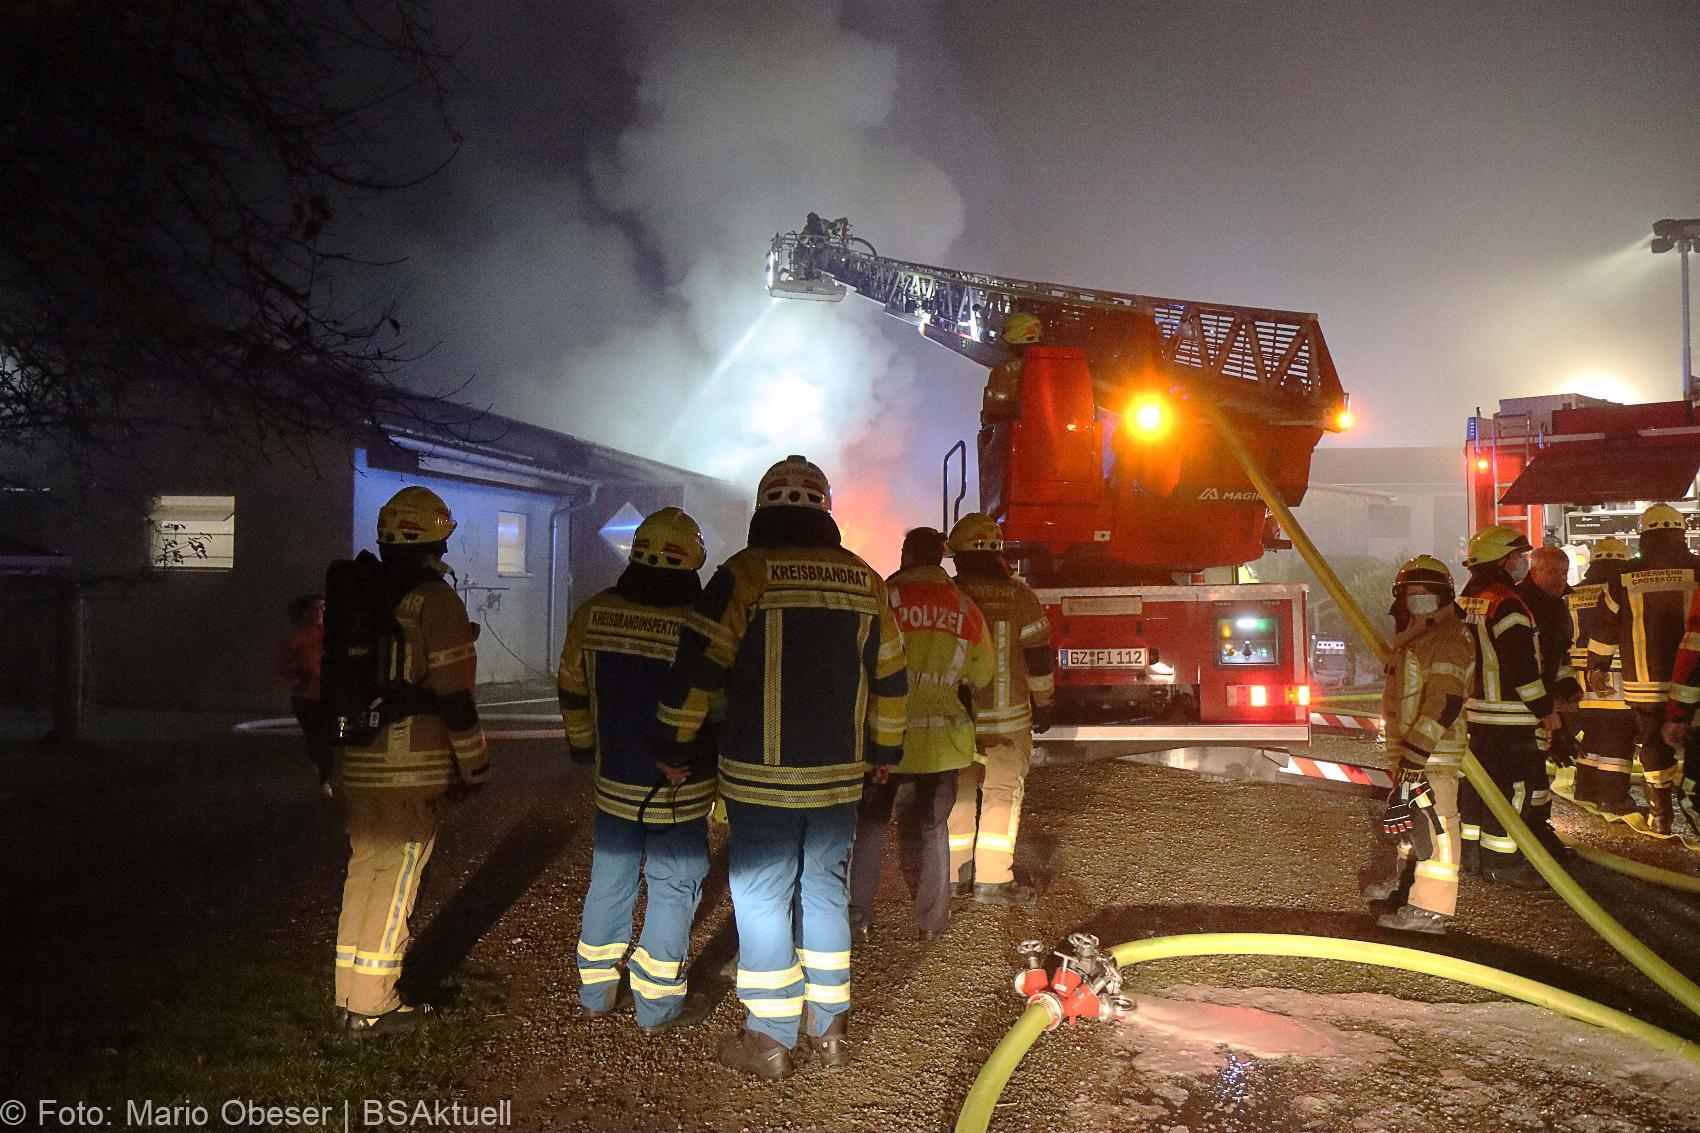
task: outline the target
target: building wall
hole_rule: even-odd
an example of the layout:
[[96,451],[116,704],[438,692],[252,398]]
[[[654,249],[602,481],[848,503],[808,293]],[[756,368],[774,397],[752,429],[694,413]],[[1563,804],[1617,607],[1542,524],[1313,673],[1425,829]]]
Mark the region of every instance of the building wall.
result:
[[[553,678],[560,646],[549,626],[548,610],[550,581],[549,526],[551,512],[571,501],[568,496],[419,473],[391,471],[372,467],[363,448],[354,453],[352,541],[340,554],[374,547],[378,510],[400,488],[411,485],[427,486],[445,500],[458,523],[445,560],[455,572],[451,581],[466,604],[471,621],[481,626],[478,648],[478,679],[481,683]],[[501,511],[525,516],[525,572],[505,575],[498,570],[497,521]],[[562,594],[572,574],[563,545],[553,569]]]

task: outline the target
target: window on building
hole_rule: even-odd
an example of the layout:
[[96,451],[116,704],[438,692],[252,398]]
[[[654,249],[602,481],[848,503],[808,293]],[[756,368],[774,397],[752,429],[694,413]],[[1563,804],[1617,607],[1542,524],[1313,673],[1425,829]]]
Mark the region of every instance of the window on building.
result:
[[501,511],[497,514],[497,561],[498,575],[520,575],[526,573],[526,514]]
[[235,496],[164,495],[157,497],[150,513],[150,561],[157,570],[231,570],[234,565]]

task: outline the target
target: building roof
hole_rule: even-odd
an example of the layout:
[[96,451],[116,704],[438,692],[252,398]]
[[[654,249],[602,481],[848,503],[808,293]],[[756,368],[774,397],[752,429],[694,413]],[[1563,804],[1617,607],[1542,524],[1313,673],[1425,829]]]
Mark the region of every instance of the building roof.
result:
[[1411,490],[1415,489],[1440,490],[1462,494],[1466,491],[1462,447],[1431,446],[1370,448],[1326,447],[1317,449],[1312,456],[1311,479],[1312,487],[1356,487]]

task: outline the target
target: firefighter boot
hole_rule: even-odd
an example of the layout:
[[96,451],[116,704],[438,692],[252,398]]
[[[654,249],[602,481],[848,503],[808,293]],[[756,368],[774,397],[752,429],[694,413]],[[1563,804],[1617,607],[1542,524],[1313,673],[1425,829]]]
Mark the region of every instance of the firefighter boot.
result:
[[1647,822],[1648,828],[1653,834],[1668,835],[1672,832],[1673,822],[1673,789],[1669,787],[1662,787],[1647,785],[1645,791],[1648,801]]
[[383,1014],[372,1016],[353,1013],[347,1013],[345,1026],[350,1037],[356,1040],[363,1040],[374,1037],[409,1033],[432,1020],[434,1013],[430,1005],[410,1006],[404,1005]]
[[718,1051],[718,1060],[723,1066],[771,1081],[778,1081],[789,1077],[793,1071],[791,1052],[780,1042],[766,1035],[742,1028],[738,1033],[722,1042]]
[[978,903],[1002,906],[1032,906],[1035,902],[1035,893],[1031,888],[1019,885],[1014,880],[999,884],[973,883],[972,897]]
[[1394,912],[1380,916],[1376,922],[1380,927],[1400,931],[1444,935],[1450,918],[1441,914],[1406,903]]
[[1494,860],[1508,857],[1501,854],[1483,854],[1481,874],[1484,880],[1521,890],[1536,891],[1546,888],[1546,882],[1528,861],[1520,855],[1509,856],[1508,860]]
[[800,1027],[800,1035],[808,1051],[818,1057],[822,1065],[829,1068],[844,1066],[850,1061],[849,1042],[847,1035],[847,1015],[841,1013],[830,1022],[825,1033],[818,1036],[814,1034],[811,1008],[806,1004]]

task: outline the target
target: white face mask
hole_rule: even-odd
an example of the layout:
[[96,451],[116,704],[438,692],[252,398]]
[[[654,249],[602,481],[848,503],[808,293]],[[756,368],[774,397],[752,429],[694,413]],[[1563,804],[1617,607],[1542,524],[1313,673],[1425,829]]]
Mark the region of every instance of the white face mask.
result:
[[1530,569],[1530,562],[1527,555],[1519,555],[1512,561],[1508,563],[1506,569],[1512,580],[1519,583],[1527,577]]
[[1415,616],[1427,616],[1438,611],[1440,604],[1440,599],[1438,595],[1422,593],[1415,593],[1406,595],[1405,602],[1406,608]]

